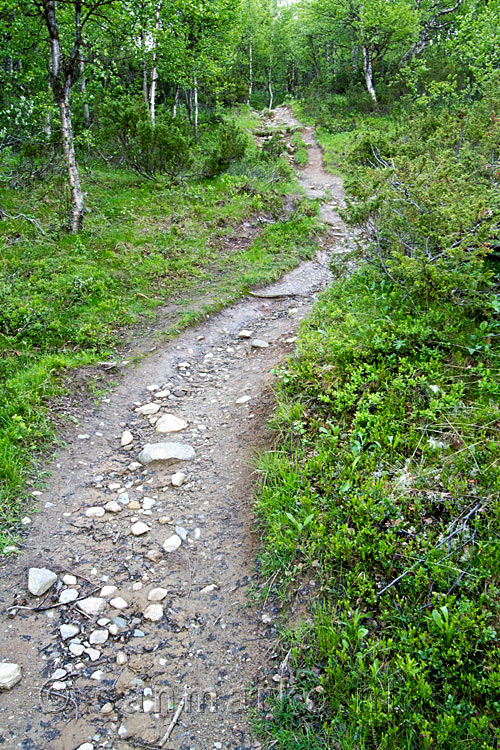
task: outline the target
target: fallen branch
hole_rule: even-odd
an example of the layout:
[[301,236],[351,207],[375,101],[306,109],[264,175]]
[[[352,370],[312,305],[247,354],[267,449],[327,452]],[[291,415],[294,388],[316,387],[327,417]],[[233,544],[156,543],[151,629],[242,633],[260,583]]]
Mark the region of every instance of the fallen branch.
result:
[[159,743],[159,747],[163,747],[169,739],[171,734],[177,723],[184,709],[186,702],[187,692],[185,688],[183,697],[180,702],[174,715],[169,725],[165,734],[162,738]]
[[0,220],[3,219],[16,220],[22,218],[29,222],[38,229],[39,232],[44,236],[46,236],[46,233],[39,223],[33,218],[26,215],[22,213],[16,214],[18,215],[13,216],[4,211],[5,210],[0,209]]

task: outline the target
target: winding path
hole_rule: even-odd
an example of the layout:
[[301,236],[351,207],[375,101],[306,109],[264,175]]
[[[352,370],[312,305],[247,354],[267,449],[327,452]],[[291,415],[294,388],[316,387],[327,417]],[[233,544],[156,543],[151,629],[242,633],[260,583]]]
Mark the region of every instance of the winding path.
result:
[[[308,146],[309,163],[298,175],[310,197],[332,196],[322,206],[323,219],[332,226],[328,248],[252,298],[244,300],[161,347],[137,366],[129,366],[109,399],[96,408],[53,462],[49,486],[39,499],[41,511],[33,517],[25,553],[3,565],[0,595],[1,634],[0,660],[20,663],[24,674],[19,685],[0,696],[0,746],[5,749],[42,750],[160,747],[178,750],[242,749],[261,747],[251,737],[246,709],[248,685],[265,692],[273,688],[274,611],[268,601],[266,608],[248,606],[250,589],[260,586],[255,570],[256,542],[252,530],[252,495],[256,478],[252,455],[269,444],[266,420],[272,408],[273,368],[293,351],[298,322],[307,315],[319,290],[329,281],[328,256],[331,250],[349,243],[349,236],[335,209],[342,200],[342,181],[325,172],[312,127],[302,131]],[[27,572],[30,567],[49,568],[67,579],[62,588],[76,590],[78,597],[105,597],[102,612],[92,617],[79,611],[79,601],[39,612],[26,609],[6,610],[13,604],[32,607],[39,601],[27,594]],[[173,439],[194,446],[196,460],[166,467],[158,463],[143,467],[135,461],[143,444]],[[168,413],[187,421],[188,427],[172,435],[157,433],[155,419]],[[157,622],[143,618],[153,589],[162,588],[152,598],[162,598],[148,613],[162,616]],[[176,531],[183,544],[170,554],[161,547]],[[274,113],[276,124],[297,123],[285,107]],[[140,520],[150,529],[140,537],[131,533],[132,526]],[[60,625],[74,625],[79,631],[63,641]],[[170,476],[179,471],[187,475],[182,486],[172,486]],[[87,511],[115,501],[101,518]],[[157,413],[147,416],[135,410],[148,402]],[[132,443],[122,449],[121,439],[125,429],[132,433]],[[168,738],[164,738],[177,708],[181,709]],[[261,349],[251,344],[256,338],[269,344]],[[252,331],[250,339],[239,337],[243,328]],[[120,610],[118,596],[128,605]]]

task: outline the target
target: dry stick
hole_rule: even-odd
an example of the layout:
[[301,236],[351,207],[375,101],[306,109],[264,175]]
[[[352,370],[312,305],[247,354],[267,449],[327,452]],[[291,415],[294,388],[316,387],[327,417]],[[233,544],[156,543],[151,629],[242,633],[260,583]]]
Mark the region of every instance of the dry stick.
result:
[[255,293],[248,290],[247,294],[253,297],[263,299],[278,299],[292,297],[301,297],[306,295],[298,293],[288,293],[272,294],[268,295]]
[[170,723],[165,734],[162,738],[159,743],[159,747],[163,747],[169,738],[183,711],[185,706],[186,700],[186,687],[184,690],[184,694]]
[[[436,550],[442,547],[447,542],[448,542],[461,531],[465,530],[469,518],[477,512],[481,507],[481,503],[478,503],[465,517],[460,527],[456,528],[444,539],[432,549]],[[376,596],[379,597],[401,580],[412,572],[421,562],[426,562],[428,555],[425,555],[424,558],[418,560],[408,569],[382,589]],[[460,518],[460,516],[452,523],[451,528],[453,528]]]
[[[98,586],[90,592],[70,602],[60,602],[46,607],[40,606],[34,607],[18,605],[13,605],[7,608],[7,611],[16,610],[27,610],[37,612],[41,612],[60,607],[65,606],[73,605],[80,601],[90,597],[95,593],[102,587]],[[84,615],[88,617],[85,612],[80,611],[79,609],[79,613]]]
[[5,210],[0,209],[0,220],[6,218],[4,219],[16,220],[22,218],[29,222],[38,229],[41,234],[45,236],[46,233],[41,226],[35,219],[24,214],[20,213],[15,216],[13,216],[4,211]]

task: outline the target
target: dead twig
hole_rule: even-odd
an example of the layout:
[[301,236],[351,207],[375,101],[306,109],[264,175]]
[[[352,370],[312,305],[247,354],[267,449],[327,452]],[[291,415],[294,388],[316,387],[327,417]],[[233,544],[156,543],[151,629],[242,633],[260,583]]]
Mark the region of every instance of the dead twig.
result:
[[166,743],[169,738],[179,719],[184,709],[186,703],[187,691],[185,687],[184,694],[170,723],[165,734],[162,738],[159,743],[159,747],[163,747]]

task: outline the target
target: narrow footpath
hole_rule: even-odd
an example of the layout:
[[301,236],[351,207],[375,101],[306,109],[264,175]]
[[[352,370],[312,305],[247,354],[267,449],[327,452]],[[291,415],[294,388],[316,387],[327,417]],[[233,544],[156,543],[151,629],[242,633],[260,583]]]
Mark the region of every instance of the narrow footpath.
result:
[[[165,748],[172,750],[241,750],[261,747],[251,734],[247,708],[273,687],[276,613],[271,602],[250,603],[261,585],[255,569],[257,541],[253,532],[252,498],[257,477],[253,460],[256,451],[269,445],[268,419],[273,407],[273,371],[293,350],[298,323],[308,314],[318,293],[329,282],[328,253],[342,251],[352,240],[336,211],[343,198],[342,181],[324,171],[313,128],[302,130],[310,161],[298,176],[309,197],[328,197],[322,206],[322,219],[331,225],[327,249],[280,280],[158,348],[137,366],[130,366],[110,396],[82,424],[54,460],[47,488],[37,499],[40,511],[31,515],[30,531],[22,555],[10,557],[1,567],[0,602],[0,660],[20,665],[23,677],[13,688],[0,692],[0,749],[38,750]],[[147,446],[166,442],[178,445],[169,449],[175,460],[151,460],[159,449]],[[280,107],[272,117],[275,125],[297,124],[289,110]],[[28,572],[34,568],[46,571],[31,574],[30,589],[47,592],[37,597],[28,591]]]

